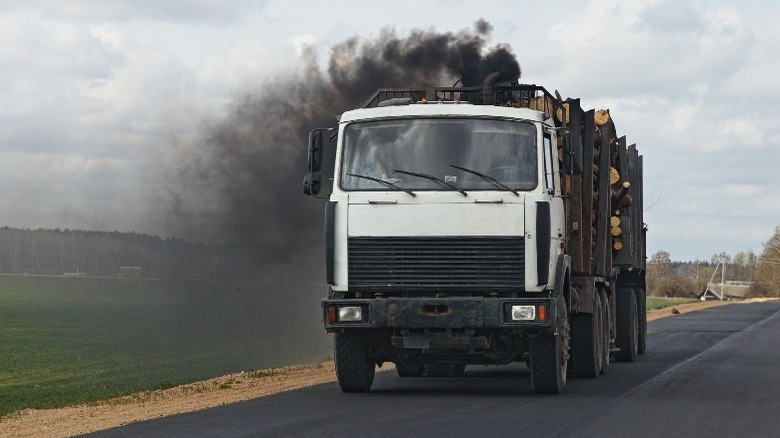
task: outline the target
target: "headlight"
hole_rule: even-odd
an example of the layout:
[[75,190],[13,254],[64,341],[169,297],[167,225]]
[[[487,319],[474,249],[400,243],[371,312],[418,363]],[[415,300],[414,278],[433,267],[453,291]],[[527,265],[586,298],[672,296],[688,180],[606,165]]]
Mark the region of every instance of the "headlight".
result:
[[338,320],[341,322],[358,322],[362,321],[362,308],[359,306],[344,306],[338,308]]
[[511,319],[514,321],[532,321],[536,319],[536,307],[533,305],[511,305]]

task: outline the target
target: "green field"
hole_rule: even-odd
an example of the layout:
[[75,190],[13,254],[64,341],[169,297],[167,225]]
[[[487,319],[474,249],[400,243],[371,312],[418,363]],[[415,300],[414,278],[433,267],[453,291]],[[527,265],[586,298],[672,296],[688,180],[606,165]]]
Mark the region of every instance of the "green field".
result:
[[0,276],[0,416],[26,407],[45,408],[98,400],[148,389],[165,387],[212,377],[230,372],[321,360],[331,354],[330,342],[322,327],[319,306],[324,288],[313,285],[274,285],[250,283],[228,283],[23,276]]
[[695,299],[683,298],[676,298],[654,297],[647,297],[647,310],[651,310],[674,306],[694,302],[699,301]]

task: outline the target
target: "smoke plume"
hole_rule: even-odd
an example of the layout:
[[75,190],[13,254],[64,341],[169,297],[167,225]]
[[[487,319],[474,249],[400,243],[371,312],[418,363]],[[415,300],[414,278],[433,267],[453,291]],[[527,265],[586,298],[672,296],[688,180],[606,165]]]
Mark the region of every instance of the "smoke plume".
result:
[[[195,153],[189,152],[180,158],[181,168],[178,188],[172,189],[175,224],[172,234],[200,241],[239,243],[250,252],[257,262],[272,261],[286,262],[308,248],[321,257],[323,201],[306,197],[302,193],[302,177],[306,170],[306,135],[311,128],[336,126],[336,116],[346,110],[358,107],[379,87],[399,87],[452,85],[461,78],[463,85],[479,85],[490,72],[506,69],[504,77],[520,77],[520,68],[510,48],[505,46],[486,47],[492,26],[480,19],[471,30],[441,33],[431,30],[416,30],[399,37],[393,29],[383,29],[376,39],[351,38],[333,47],[325,71],[318,65],[313,50],[304,54],[301,69],[267,82],[255,93],[232,103],[225,118],[206,127],[204,136]],[[332,175],[332,165],[324,171],[326,179]],[[326,152],[333,152],[334,145],[326,143]],[[329,187],[323,187],[323,194],[327,194]]]

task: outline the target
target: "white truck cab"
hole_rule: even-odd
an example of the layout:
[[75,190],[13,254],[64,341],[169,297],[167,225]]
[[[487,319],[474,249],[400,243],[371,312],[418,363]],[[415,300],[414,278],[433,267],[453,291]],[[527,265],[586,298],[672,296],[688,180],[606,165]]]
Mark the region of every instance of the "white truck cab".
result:
[[[322,185],[323,131],[336,143],[332,190],[325,208],[325,259],[328,294],[322,301],[324,327],[334,335],[336,373],[342,391],[363,392],[370,390],[376,365],[393,361],[400,377],[460,373],[467,366],[527,362],[535,392],[560,393],[565,385],[569,361],[577,375],[596,377],[606,369],[611,352],[621,347],[624,360],[635,358],[643,328],[637,307],[644,296],[644,230],[641,220],[641,159],[634,146],[626,147],[625,138],[617,139],[612,122],[599,128],[592,111],[584,112],[576,99],[564,101],[535,85],[495,85],[498,73],[489,75],[482,87],[407,89],[380,89],[360,108],[342,113],[338,128],[314,129],[309,136],[309,171],[304,180],[304,194],[317,195]],[[608,228],[612,214],[625,223],[619,246]],[[613,193],[609,176],[614,164],[627,178]]]

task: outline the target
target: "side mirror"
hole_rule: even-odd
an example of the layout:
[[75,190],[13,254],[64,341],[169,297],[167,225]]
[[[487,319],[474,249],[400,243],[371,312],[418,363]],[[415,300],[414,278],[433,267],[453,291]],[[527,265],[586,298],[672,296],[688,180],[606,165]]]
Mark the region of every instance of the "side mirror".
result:
[[303,185],[303,191],[305,195],[316,196],[321,191],[322,183],[322,175],[315,173],[307,173],[304,178]]
[[323,137],[322,130],[318,129],[310,131],[308,139],[308,168],[309,172],[318,172],[322,169],[323,151]]

